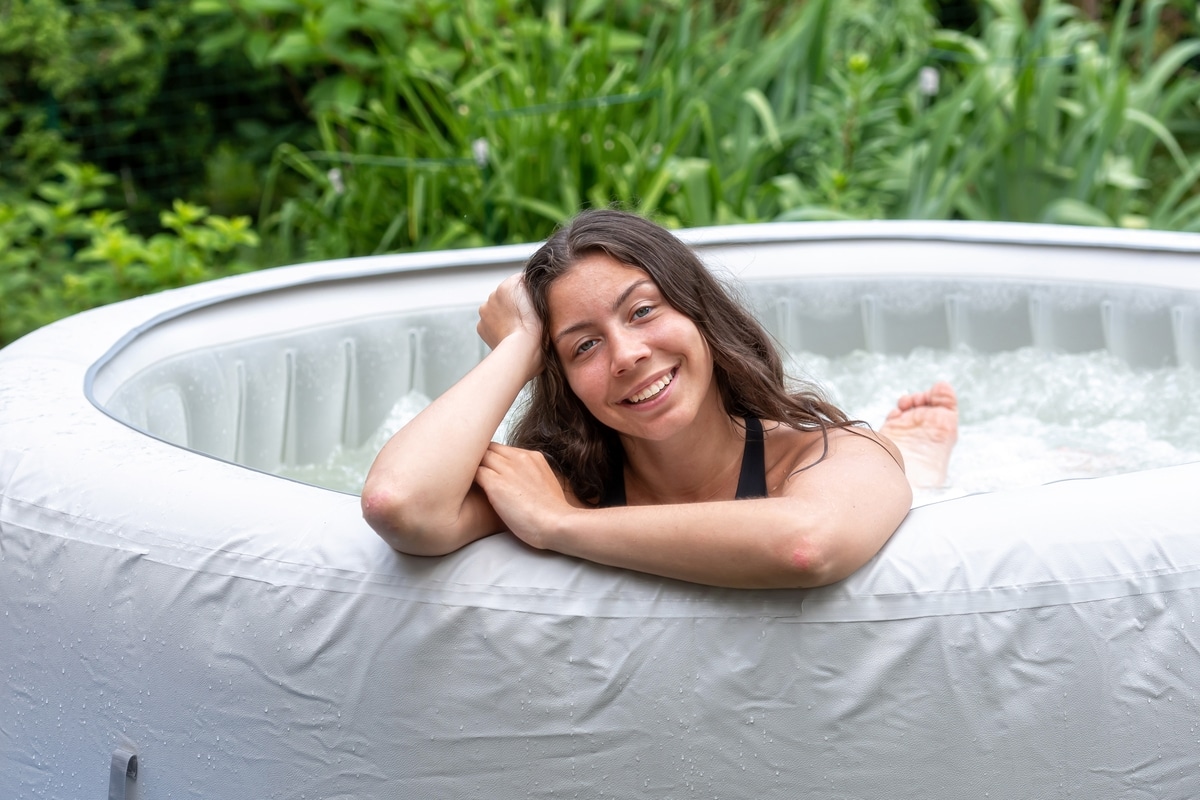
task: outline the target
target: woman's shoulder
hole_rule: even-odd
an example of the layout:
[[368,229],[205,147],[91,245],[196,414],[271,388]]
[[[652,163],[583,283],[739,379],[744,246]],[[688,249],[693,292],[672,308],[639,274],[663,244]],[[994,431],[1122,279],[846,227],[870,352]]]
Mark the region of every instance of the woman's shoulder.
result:
[[866,425],[829,426],[812,429],[798,429],[785,424],[771,421],[763,421],[765,465],[768,489],[773,494],[794,474],[815,468],[826,462],[841,461],[847,458],[873,460],[881,458],[902,466],[901,454],[893,443]]

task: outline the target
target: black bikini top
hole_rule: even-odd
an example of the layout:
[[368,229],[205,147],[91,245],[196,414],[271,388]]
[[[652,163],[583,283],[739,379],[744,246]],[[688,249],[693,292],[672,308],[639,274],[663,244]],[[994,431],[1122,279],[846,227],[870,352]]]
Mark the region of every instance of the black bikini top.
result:
[[[763,429],[760,421],[754,417],[744,417],[746,432],[744,449],[735,499],[761,498],[767,496]],[[613,459],[613,466],[599,507],[613,507],[626,505],[623,459]]]

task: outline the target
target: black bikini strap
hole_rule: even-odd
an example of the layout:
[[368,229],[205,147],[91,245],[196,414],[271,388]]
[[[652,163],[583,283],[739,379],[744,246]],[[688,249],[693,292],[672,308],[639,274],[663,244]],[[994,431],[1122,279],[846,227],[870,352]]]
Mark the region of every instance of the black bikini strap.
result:
[[746,435],[742,463],[735,498],[740,499],[767,497],[764,442],[762,423],[755,417],[745,416]]
[[[745,499],[766,497],[764,436],[761,422],[755,417],[745,416],[746,437],[738,483],[734,499]],[[599,502],[599,507],[618,507],[626,505],[623,452],[618,451],[610,461],[610,472],[604,488],[604,493]]]
[[619,507],[627,505],[624,481],[624,456],[623,449],[617,448],[615,452],[610,454],[609,465],[609,473],[604,486],[604,490],[598,505],[602,508]]

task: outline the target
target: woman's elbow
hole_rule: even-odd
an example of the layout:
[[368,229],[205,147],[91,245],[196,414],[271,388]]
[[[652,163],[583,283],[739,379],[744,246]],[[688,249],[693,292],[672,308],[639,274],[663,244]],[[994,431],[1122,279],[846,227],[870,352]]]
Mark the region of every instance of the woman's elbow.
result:
[[810,535],[789,537],[787,545],[778,556],[778,565],[786,585],[791,588],[813,588],[833,583],[849,574],[835,556],[831,548],[818,537]]
[[875,556],[897,528],[903,516],[892,520],[864,520],[848,529],[831,524],[794,532],[787,536],[777,558],[789,584],[796,588],[813,588],[831,584],[849,577]]
[[367,484],[363,489],[360,500],[363,518],[371,528],[394,548],[400,549],[398,545],[402,528],[398,523],[402,506],[395,494],[385,488]]
[[368,482],[361,495],[361,507],[364,520],[393,549],[408,555],[444,555],[428,537],[422,535],[423,525],[419,524],[420,515],[416,511],[417,505],[413,500],[388,487]]

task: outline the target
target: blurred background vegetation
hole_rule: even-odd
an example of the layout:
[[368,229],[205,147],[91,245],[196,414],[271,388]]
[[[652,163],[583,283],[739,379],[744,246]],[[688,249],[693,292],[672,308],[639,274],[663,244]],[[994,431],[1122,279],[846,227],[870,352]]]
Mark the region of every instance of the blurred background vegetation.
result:
[[864,0],[123,0],[0,0],[0,345],[61,316],[122,298],[238,272],[300,261],[398,251],[537,241],[582,207],[618,205],[678,227],[776,220],[899,218],[995,220],[1200,230],[1200,53],[1196,1]]

